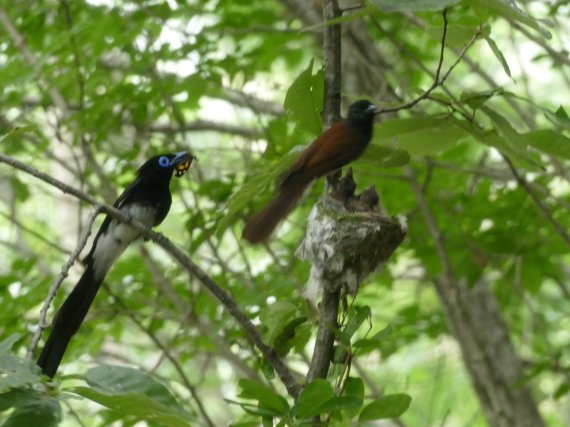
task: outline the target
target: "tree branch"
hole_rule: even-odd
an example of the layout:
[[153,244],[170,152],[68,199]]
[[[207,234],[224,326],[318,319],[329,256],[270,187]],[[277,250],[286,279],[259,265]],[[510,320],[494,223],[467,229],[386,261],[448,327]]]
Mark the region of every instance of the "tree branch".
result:
[[508,156],[501,152],[501,155],[505,162],[508,166],[520,187],[524,189],[529,195],[539,210],[545,218],[554,228],[566,244],[570,246],[570,236],[562,225],[556,221],[545,204],[543,202],[537,195],[526,180],[517,170]]
[[162,248],[184,268],[201,282],[226,309],[229,313],[242,327],[248,336],[275,370],[291,396],[296,398],[300,391],[300,386],[289,369],[277,355],[273,349],[266,344],[254,325],[246,315],[241,311],[239,307],[229,294],[224,290],[205,272],[187,256],[184,251],[179,248],[163,235],[153,231],[140,222],[136,221],[113,206],[102,204],[95,198],[13,158],[0,153],[0,161],[10,165],[27,173],[59,189],[64,192],[92,205],[97,206],[104,212],[114,218],[129,225],[137,231],[145,238],[153,241]]
[[[338,328],[338,310],[340,299],[340,290],[330,291],[322,286],[323,296],[319,308],[320,313],[319,320],[319,326],[313,354],[306,380],[307,384],[317,378],[326,378],[333,355],[334,337],[333,329]],[[324,26],[324,43],[323,41],[325,83],[323,116],[326,128],[330,126],[340,119],[341,69],[341,41],[340,24]],[[339,17],[342,13],[337,0],[325,0],[323,7],[323,22]]]
[[441,70],[443,62],[448,23],[447,18],[447,9],[444,9],[442,13],[444,22],[444,26],[442,35],[441,44],[440,55],[434,81],[430,87],[425,92],[415,99],[401,106],[397,107],[382,109],[375,113],[378,114],[376,115],[394,112],[406,109],[410,109],[420,102],[428,98],[435,89],[443,85],[451,73],[464,57],[467,51],[475,42],[479,37],[481,33],[481,27],[478,28],[472,37],[462,49],[454,63],[449,68],[447,72],[440,78]]
[[104,284],[105,289],[113,298],[120,308],[138,328],[146,334],[151,340],[163,353],[173,366],[180,377],[185,387],[187,388],[196,404],[200,413],[209,427],[213,427],[215,426],[207,412],[198,392],[196,387],[190,381],[179,362],[169,349],[167,345],[163,344],[152,330],[143,324],[126,305],[121,298],[112,291],[108,285]]
[[31,345],[28,351],[28,356],[32,358],[42,333],[46,326],[47,312],[55,296],[63,281],[68,275],[69,270],[79,256],[86,244],[91,232],[92,226],[96,217],[100,212],[100,208],[96,203],[95,208],[88,218],[86,227],[75,249],[71,254],[63,266],[59,275],[51,286],[47,297],[40,312],[39,322],[34,334]]
[[181,123],[175,126],[167,124],[161,125],[150,125],[150,131],[152,132],[170,134],[174,134],[182,132],[212,131],[217,132],[240,136],[249,139],[259,139],[264,137],[264,133],[256,129],[218,122],[216,122],[205,120],[198,120],[188,123]]

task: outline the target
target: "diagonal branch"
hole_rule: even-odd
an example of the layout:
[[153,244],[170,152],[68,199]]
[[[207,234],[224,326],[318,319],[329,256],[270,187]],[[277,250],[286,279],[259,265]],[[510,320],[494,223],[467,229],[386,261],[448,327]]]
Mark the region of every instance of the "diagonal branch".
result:
[[187,256],[185,252],[160,233],[155,232],[140,222],[133,219],[119,210],[112,206],[100,203],[99,200],[40,171],[6,155],[0,153],[0,161],[23,171],[91,205],[100,207],[101,211],[122,222],[128,224],[148,240],[152,240],[164,250],[192,275],[197,278],[226,309],[233,318],[238,322],[255,345],[272,366],[291,396],[296,398],[300,391],[300,386],[294,378],[292,373],[271,347],[267,345],[253,323],[242,311],[230,295],[223,289],[204,271]]
[[545,218],[554,228],[566,244],[570,246],[570,236],[564,227],[556,221],[547,207],[534,191],[526,180],[517,170],[508,156],[501,152],[501,155],[511,171],[515,179],[521,188],[522,188],[528,193],[539,210]]

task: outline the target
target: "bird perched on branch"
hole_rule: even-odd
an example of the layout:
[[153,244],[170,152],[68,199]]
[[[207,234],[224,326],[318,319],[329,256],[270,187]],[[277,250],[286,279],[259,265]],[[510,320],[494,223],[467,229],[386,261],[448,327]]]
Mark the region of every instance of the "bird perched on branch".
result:
[[265,208],[247,222],[242,234],[244,238],[252,243],[257,243],[266,240],[280,221],[287,216],[308,186],[316,179],[322,176],[333,172],[358,158],[368,145],[372,137],[374,116],[377,108],[367,100],[360,100],[349,106],[347,118],[334,124],[314,141],[282,176],[278,186],[277,193]]
[[[37,363],[43,373],[51,377],[55,375],[69,342],[81,325],[106,275],[112,266],[129,244],[139,237],[139,233],[130,226],[107,215],[104,220],[93,242],[92,248],[84,260],[85,270],[80,279],[55,316],[52,330],[38,359]],[[172,200],[169,186],[173,173],[179,178],[188,170],[194,158],[190,153],[181,152],[176,154],[168,154],[156,156],[145,162],[139,170],[136,178],[119,197],[113,206],[131,218],[141,222],[149,227],[159,225],[165,218],[170,208]]]

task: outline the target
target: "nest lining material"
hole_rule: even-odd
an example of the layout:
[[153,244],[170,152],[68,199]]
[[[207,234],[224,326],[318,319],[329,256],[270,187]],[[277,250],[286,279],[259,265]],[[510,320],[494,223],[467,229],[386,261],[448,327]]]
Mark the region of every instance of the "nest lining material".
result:
[[401,243],[406,233],[405,217],[390,217],[378,211],[366,212],[350,212],[335,202],[331,207],[330,199],[325,201],[326,209],[320,201],[312,210],[308,219],[306,235],[295,253],[299,258],[309,261],[312,265],[309,279],[307,284],[306,297],[314,300],[321,289],[330,292],[343,288],[350,294],[356,293],[359,285],[368,275],[382,266]]

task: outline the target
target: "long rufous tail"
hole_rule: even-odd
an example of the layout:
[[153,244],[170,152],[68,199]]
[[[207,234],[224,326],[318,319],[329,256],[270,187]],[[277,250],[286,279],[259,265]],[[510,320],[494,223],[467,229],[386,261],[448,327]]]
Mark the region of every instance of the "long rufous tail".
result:
[[280,221],[287,216],[303,193],[310,181],[306,183],[295,183],[295,185],[282,185],[275,197],[257,214],[248,221],[242,233],[242,237],[252,243],[259,243],[265,241],[271,234]]

